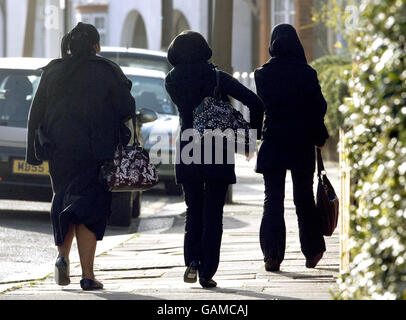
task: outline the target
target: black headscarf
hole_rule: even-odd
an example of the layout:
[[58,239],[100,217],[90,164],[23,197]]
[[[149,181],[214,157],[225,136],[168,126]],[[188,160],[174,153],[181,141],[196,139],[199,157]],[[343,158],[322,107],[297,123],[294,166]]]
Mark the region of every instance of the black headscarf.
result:
[[173,67],[179,64],[189,64],[208,61],[212,55],[212,51],[207,42],[204,38],[200,33],[194,31],[186,30],[181,33],[173,40],[169,46],[168,51],[168,60]]
[[307,63],[307,61],[304,50],[299,38],[295,29],[292,25],[286,24],[280,24],[273,27],[270,43],[269,52],[272,58],[281,57],[285,57],[292,58],[301,62]]
[[91,55],[95,54],[94,45],[100,44],[100,36],[98,31],[93,25],[79,22],[70,32],[63,37],[61,44],[61,48],[62,58],[66,59],[71,57],[80,59]]
[[[79,22],[71,31],[64,36],[61,42],[61,49],[62,61],[66,61],[64,75],[60,78],[61,85],[64,85],[64,81],[72,77],[72,76],[90,57],[95,56],[96,52],[94,47],[96,44],[100,45],[100,35],[97,29],[93,25]],[[48,67],[45,67],[44,70]]]

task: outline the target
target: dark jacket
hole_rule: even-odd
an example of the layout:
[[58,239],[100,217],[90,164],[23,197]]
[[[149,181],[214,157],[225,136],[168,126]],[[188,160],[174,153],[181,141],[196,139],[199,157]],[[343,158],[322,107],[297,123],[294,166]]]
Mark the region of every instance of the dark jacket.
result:
[[327,109],[327,105],[321,91],[316,71],[308,65],[303,47],[293,26],[286,24],[281,24],[274,27],[271,37],[269,51],[271,59],[260,68],[255,71],[255,77],[257,92],[264,102],[265,106],[265,117],[263,135],[263,142],[258,155],[256,171],[261,173],[265,169],[276,169],[315,170],[315,146],[323,146],[328,137],[328,133],[324,123],[324,118]]
[[257,172],[261,172],[265,169],[281,168],[303,170],[314,170],[315,158],[315,145],[319,146],[323,145],[328,137],[327,129],[324,124],[324,117],[327,109],[327,105],[320,88],[316,71],[306,64],[294,59],[282,58],[273,58],[262,67],[255,71],[255,77],[257,92],[264,102],[265,106],[265,117],[263,133],[263,143],[260,149],[257,162]]
[[35,131],[42,125],[46,135],[55,146],[53,153],[59,158],[82,159],[93,159],[97,162],[112,159],[118,140],[118,132],[121,124],[130,118],[135,112],[135,101],[131,94],[131,81],[126,78],[119,66],[104,58],[94,55],[79,63],[71,58],[54,60],[44,68],[40,83],[31,107],[29,115],[26,159],[28,163],[35,165],[41,164],[41,160],[37,159],[35,155],[34,144]]
[[[186,129],[193,128],[193,111],[202,101],[206,96],[212,96],[216,83],[216,79],[215,66],[207,62],[198,62],[194,63],[177,64],[167,75],[165,83],[166,89],[174,103],[176,104],[179,112],[181,124],[181,132]],[[228,95],[240,101],[248,107],[250,111],[251,126],[261,132],[263,116],[263,104],[260,98],[254,93],[248,89],[227,73],[220,71],[220,90],[222,95],[222,99],[229,100]],[[236,178],[233,164],[209,164],[205,165],[195,164],[184,164],[180,158],[180,163],[176,164],[176,178],[178,183],[198,181],[212,179],[222,180],[228,183],[232,184],[236,182]],[[178,154],[188,142],[181,142]]]

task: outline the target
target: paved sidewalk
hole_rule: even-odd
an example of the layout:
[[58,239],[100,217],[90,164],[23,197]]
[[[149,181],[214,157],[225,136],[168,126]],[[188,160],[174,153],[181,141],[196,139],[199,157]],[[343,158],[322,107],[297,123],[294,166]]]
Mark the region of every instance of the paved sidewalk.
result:
[[[218,287],[213,289],[202,289],[199,284],[187,284],[183,282],[184,263],[183,256],[183,231],[184,215],[176,215],[170,228],[163,232],[134,234],[130,238],[96,257],[95,264],[96,276],[104,283],[105,289],[101,291],[89,292],[82,291],[79,284],[81,271],[79,264],[71,265],[71,284],[63,288],[56,285],[52,274],[41,280],[14,284],[0,295],[0,300],[19,299],[38,300],[36,299],[58,300],[73,299],[77,300],[124,299],[150,300],[155,299],[188,300],[201,300],[290,299],[323,300],[332,298],[330,292],[337,290],[336,279],[339,269],[339,236],[337,232],[331,237],[325,237],[327,250],[318,266],[314,269],[304,268],[305,261],[300,249],[297,222],[293,203],[291,177],[287,175],[285,210],[287,233],[287,245],[285,259],[281,266],[281,271],[275,273],[265,272],[258,234],[262,214],[263,196],[262,176],[253,173],[253,160],[249,163],[243,162],[237,167],[238,183],[234,188],[234,203],[225,207],[223,236],[220,265],[214,278],[218,283]],[[327,170],[330,179],[338,192],[338,168],[330,165]],[[182,209],[181,203],[177,208]]]

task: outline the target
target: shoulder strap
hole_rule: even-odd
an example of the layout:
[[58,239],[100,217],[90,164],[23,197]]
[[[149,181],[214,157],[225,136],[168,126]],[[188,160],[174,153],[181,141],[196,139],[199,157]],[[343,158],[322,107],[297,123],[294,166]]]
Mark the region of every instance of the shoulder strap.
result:
[[317,164],[318,176],[320,177],[323,172],[325,172],[325,170],[323,162],[321,153],[321,149],[316,147],[317,155]]
[[133,135],[133,145],[140,146],[140,143],[137,135],[136,126],[136,114],[134,114],[132,118],[133,132],[134,130]]
[[214,97],[216,97],[220,96],[220,74],[219,70],[215,67],[215,69],[214,69],[216,73],[216,85],[214,89],[214,94],[213,92]]

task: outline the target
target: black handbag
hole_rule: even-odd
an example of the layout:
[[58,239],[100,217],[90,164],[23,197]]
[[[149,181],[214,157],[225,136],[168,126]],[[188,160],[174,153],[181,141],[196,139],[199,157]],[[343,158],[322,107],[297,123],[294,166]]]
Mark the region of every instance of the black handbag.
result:
[[229,101],[223,101],[221,98],[220,87],[220,74],[217,68],[216,70],[216,85],[212,96],[204,98],[200,105],[193,110],[193,128],[197,130],[202,137],[219,134],[230,139],[234,139],[236,152],[248,156],[256,151],[256,136],[251,137],[250,134],[251,125],[245,120],[243,116],[239,111],[235,109]]
[[328,236],[332,235],[337,226],[339,213],[339,200],[332,185],[329,180],[326,173],[323,162],[320,149],[316,147],[317,153],[317,166],[318,180],[317,195],[316,206],[321,217],[322,225],[322,229],[323,235]]

